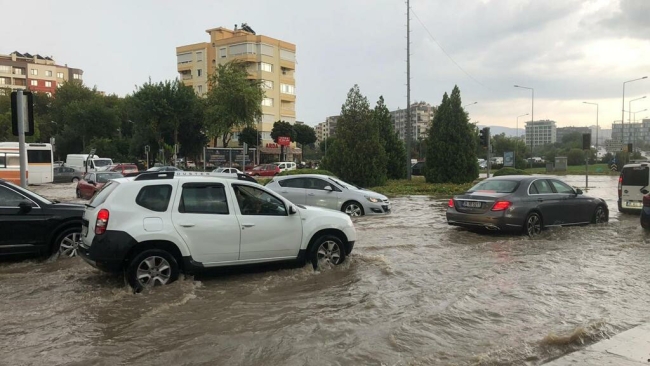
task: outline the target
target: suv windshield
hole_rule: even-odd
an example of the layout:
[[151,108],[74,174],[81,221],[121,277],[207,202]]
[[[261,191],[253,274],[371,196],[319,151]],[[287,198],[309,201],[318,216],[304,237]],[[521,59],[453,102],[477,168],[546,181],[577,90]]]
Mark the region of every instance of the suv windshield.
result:
[[649,184],[650,172],[650,168],[648,167],[638,166],[640,167],[627,167],[623,169],[622,174],[622,184],[632,186],[640,186],[644,187]]
[[519,185],[519,181],[509,180],[486,180],[477,184],[468,190],[467,193],[479,192],[494,193],[511,193],[515,191]]
[[95,167],[106,167],[111,165],[112,163],[113,162],[109,159],[93,159],[93,160]]

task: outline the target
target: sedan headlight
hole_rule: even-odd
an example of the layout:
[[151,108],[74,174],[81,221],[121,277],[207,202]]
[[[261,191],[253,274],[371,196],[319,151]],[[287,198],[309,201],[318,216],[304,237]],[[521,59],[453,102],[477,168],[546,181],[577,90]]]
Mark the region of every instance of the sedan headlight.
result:
[[364,197],[369,201],[373,203],[378,203],[382,202],[382,200],[374,197],[366,196]]

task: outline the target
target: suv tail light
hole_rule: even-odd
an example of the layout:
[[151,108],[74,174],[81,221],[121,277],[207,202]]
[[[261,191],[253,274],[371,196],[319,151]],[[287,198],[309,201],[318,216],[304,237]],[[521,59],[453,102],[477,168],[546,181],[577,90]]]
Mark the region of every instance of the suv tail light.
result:
[[643,198],[643,206],[646,207],[650,207],[650,195],[644,195]]
[[502,211],[507,209],[511,206],[511,202],[507,201],[496,201],[491,210],[494,211]]
[[98,235],[102,235],[106,230],[109,219],[109,211],[105,209],[102,209],[98,212],[97,217],[95,229],[95,234]]
[[622,183],[623,179],[622,172],[620,176],[619,175],[618,186],[618,197],[620,198],[622,195]]
[[454,198],[450,199],[448,203],[448,207],[451,208],[455,207],[455,204],[453,199]]

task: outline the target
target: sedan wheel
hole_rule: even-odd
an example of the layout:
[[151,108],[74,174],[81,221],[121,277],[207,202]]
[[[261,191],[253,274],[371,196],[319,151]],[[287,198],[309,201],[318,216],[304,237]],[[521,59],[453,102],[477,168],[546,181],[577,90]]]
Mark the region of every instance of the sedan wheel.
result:
[[79,189],[76,189],[76,196],[77,198],[81,198],[81,193]]
[[603,207],[604,206],[598,206],[594,212],[594,216],[592,222],[596,224],[604,223],[608,221],[607,213]]
[[540,216],[536,213],[532,213],[527,217],[525,227],[526,233],[529,237],[533,237],[538,235],[541,233],[542,227],[542,221]]
[[346,213],[348,215],[352,217],[356,217],[364,215],[362,206],[358,203],[356,202],[352,202],[345,205],[342,211]]
[[80,180],[79,179],[78,177],[74,177],[73,179],[72,177],[72,182],[75,183],[76,183]]
[[71,257],[75,257],[77,254],[78,245],[81,239],[81,234],[78,232],[72,232],[63,237],[60,243],[59,248],[59,252],[60,256]]

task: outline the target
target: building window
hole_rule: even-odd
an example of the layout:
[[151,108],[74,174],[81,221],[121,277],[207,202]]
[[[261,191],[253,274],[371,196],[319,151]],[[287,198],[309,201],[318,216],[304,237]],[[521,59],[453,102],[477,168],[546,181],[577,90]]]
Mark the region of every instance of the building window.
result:
[[45,81],[45,87],[52,87],[52,82],[50,81]]
[[64,78],[64,73],[62,72],[57,72],[57,78],[62,79]]
[[202,69],[197,69],[197,77],[201,77],[202,75]]
[[203,87],[202,85],[198,85],[197,88],[197,92],[200,94],[204,93],[203,92]]
[[0,73],[9,73],[10,75],[11,71],[11,66],[0,65]]
[[81,79],[81,74],[75,74],[77,73],[73,74],[73,79]]
[[203,52],[196,52],[196,61],[199,62],[203,61]]
[[0,78],[0,85],[4,85],[8,84],[7,80],[9,79],[1,77]]
[[38,81],[36,80],[30,80],[30,85],[33,86],[38,86]]
[[272,107],[273,105],[273,99],[271,98],[264,98],[262,102],[262,106]]
[[52,77],[53,74],[52,71],[48,70],[45,71],[45,76],[50,77]]
[[257,45],[253,43],[242,43],[244,44],[239,44],[230,46],[229,48],[229,52],[231,56],[233,55],[252,54],[256,54],[257,52]]
[[220,48],[219,53],[220,58],[226,58],[227,56],[227,50],[224,46],[224,48]]
[[273,81],[267,80],[262,80],[262,87],[265,89],[273,89]]
[[17,75],[24,75],[24,70],[21,68],[14,68],[14,74]]
[[261,71],[272,72],[273,70],[273,65],[268,63],[261,62],[259,67]]
[[192,53],[190,52],[186,52],[188,53],[177,54],[177,63],[180,64],[191,63],[192,61]]
[[293,85],[285,84],[281,84],[281,93],[295,95],[295,86]]
[[280,58],[283,60],[292,61],[290,62],[295,62],[295,52],[282,49],[280,51]]
[[38,75],[38,70],[36,69],[31,69],[30,72],[31,70],[31,75]]

